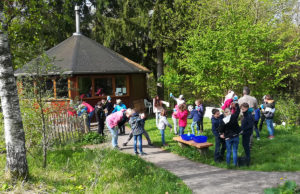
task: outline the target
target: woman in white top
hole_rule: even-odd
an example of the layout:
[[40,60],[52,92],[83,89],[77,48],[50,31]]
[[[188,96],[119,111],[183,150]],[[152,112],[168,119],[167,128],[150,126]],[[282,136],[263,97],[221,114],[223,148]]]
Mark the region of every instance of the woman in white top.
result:
[[165,104],[168,108],[169,106],[169,102],[168,102],[161,100],[160,100],[159,96],[155,96],[157,97],[153,98],[153,111],[156,115],[156,125],[158,125],[159,116],[161,112],[164,108],[163,109],[163,104]]

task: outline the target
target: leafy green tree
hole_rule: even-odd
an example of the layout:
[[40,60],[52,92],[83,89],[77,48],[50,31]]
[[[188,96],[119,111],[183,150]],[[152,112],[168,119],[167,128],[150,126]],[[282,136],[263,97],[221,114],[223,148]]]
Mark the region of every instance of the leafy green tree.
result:
[[[205,99],[219,99],[229,88],[240,92],[244,85],[249,85],[255,95],[272,92],[276,88],[285,86],[283,82],[287,77],[296,76],[297,72],[292,73],[287,71],[293,66],[299,66],[299,58],[296,56],[299,51],[299,41],[298,37],[293,37],[289,31],[294,29],[293,24],[289,20],[289,28],[280,33],[281,25],[288,21],[283,21],[284,15],[280,18],[276,15],[266,14],[264,18],[258,18],[258,10],[252,2],[247,0],[240,0],[238,1],[225,1],[212,5],[210,1],[206,1],[207,4],[203,3],[203,8],[210,7],[208,10],[214,10],[208,19],[206,18],[200,22],[197,28],[188,36],[187,40],[183,41],[180,50],[181,55],[180,68],[184,70],[186,79],[185,83],[190,84],[195,94],[198,94]],[[200,17],[206,13],[199,12]]]
[[162,78],[164,73],[165,59],[164,53],[176,53],[177,43],[178,40],[182,40],[186,30],[190,28],[189,22],[194,16],[193,10],[197,4],[192,1],[175,0],[161,1],[162,0],[154,1],[131,0],[123,1],[114,0],[112,1],[104,0],[97,0],[96,7],[97,8],[94,28],[93,33],[94,38],[98,41],[118,52],[144,65],[152,70],[158,83],[157,92],[162,98],[164,94],[163,80]]
[[2,4],[0,2],[0,88],[1,104],[3,113],[4,123],[6,151],[6,172],[9,178],[16,179],[27,179],[28,172],[28,168],[26,155],[25,140],[25,136],[21,114],[20,110],[19,101],[16,82],[14,78],[9,42],[7,32],[7,28],[4,17]]

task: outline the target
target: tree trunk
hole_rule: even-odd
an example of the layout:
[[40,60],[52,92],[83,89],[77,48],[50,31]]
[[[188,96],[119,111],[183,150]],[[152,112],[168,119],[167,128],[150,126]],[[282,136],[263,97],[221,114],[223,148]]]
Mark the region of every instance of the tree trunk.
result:
[[4,14],[0,9],[0,75],[0,91],[1,101],[4,118],[5,138],[7,155],[6,156],[6,171],[11,178],[27,178],[28,173],[28,169],[26,155],[25,140],[25,136],[19,104],[19,100],[17,90],[16,82],[14,77],[11,59],[8,36],[4,31],[5,27],[4,24]]
[[160,79],[163,74],[164,76],[164,69],[163,54],[163,50],[161,46],[158,46],[157,49],[157,95],[161,98],[159,99],[164,99],[164,85],[162,81]]
[[47,147],[48,145],[47,140],[48,142],[46,127],[46,121],[45,117],[44,108],[42,100],[41,90],[40,89],[39,94],[40,94],[38,98],[39,98],[38,100],[39,104],[41,117],[42,121],[42,131],[43,137],[42,141],[43,147],[43,168],[46,168],[47,164]]

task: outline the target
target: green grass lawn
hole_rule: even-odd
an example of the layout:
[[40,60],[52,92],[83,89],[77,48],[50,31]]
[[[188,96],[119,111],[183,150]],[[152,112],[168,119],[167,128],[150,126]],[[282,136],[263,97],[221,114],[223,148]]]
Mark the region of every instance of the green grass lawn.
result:
[[100,150],[95,150],[83,149],[79,147],[73,147],[67,146],[49,152],[48,161],[48,167],[43,170],[41,158],[34,158],[28,154],[28,162],[30,173],[30,177],[29,182],[13,184],[5,182],[4,176],[5,160],[5,154],[0,154],[0,191],[13,191],[17,193],[22,193],[25,191],[40,193],[46,192],[53,193],[163,193],[191,193],[191,190],[178,178],[174,175],[163,169],[158,168],[136,156],[131,155],[108,149]]
[[[263,171],[300,171],[300,128],[287,129],[277,126],[275,128],[275,138],[269,141],[266,126],[264,126],[261,135],[261,140],[257,141],[254,137],[254,143],[251,152],[251,165],[248,167],[242,167],[239,169]],[[224,168],[227,167],[226,162],[219,163],[215,163],[213,155],[215,147],[213,146],[209,148],[209,153],[206,157],[200,155],[197,149],[192,147],[181,148],[178,144],[171,139],[176,135],[167,128],[165,134],[165,140],[168,145],[165,149],[195,161]],[[146,122],[145,128],[149,134],[154,144],[161,147],[161,135],[155,124],[155,118],[149,118]],[[211,131],[211,123],[210,119],[204,118],[204,135],[208,136],[208,142],[214,143],[214,137]],[[240,156],[244,155],[244,151],[242,145],[242,139],[241,136],[239,145],[238,154]],[[188,125],[185,131],[186,134],[189,128],[191,132],[191,120],[189,119]],[[172,119],[168,117],[168,121],[173,125]]]

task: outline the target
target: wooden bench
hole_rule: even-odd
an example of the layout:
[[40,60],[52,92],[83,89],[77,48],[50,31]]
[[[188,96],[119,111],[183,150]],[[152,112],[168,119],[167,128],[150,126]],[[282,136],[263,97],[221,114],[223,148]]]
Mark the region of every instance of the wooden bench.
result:
[[185,147],[187,145],[192,146],[197,148],[200,153],[201,154],[202,154],[206,155],[208,152],[208,148],[211,146],[213,146],[213,144],[208,142],[202,143],[197,143],[192,140],[188,141],[183,140],[180,136],[176,136],[178,137],[173,137],[173,140],[178,142],[178,143],[181,147]]

